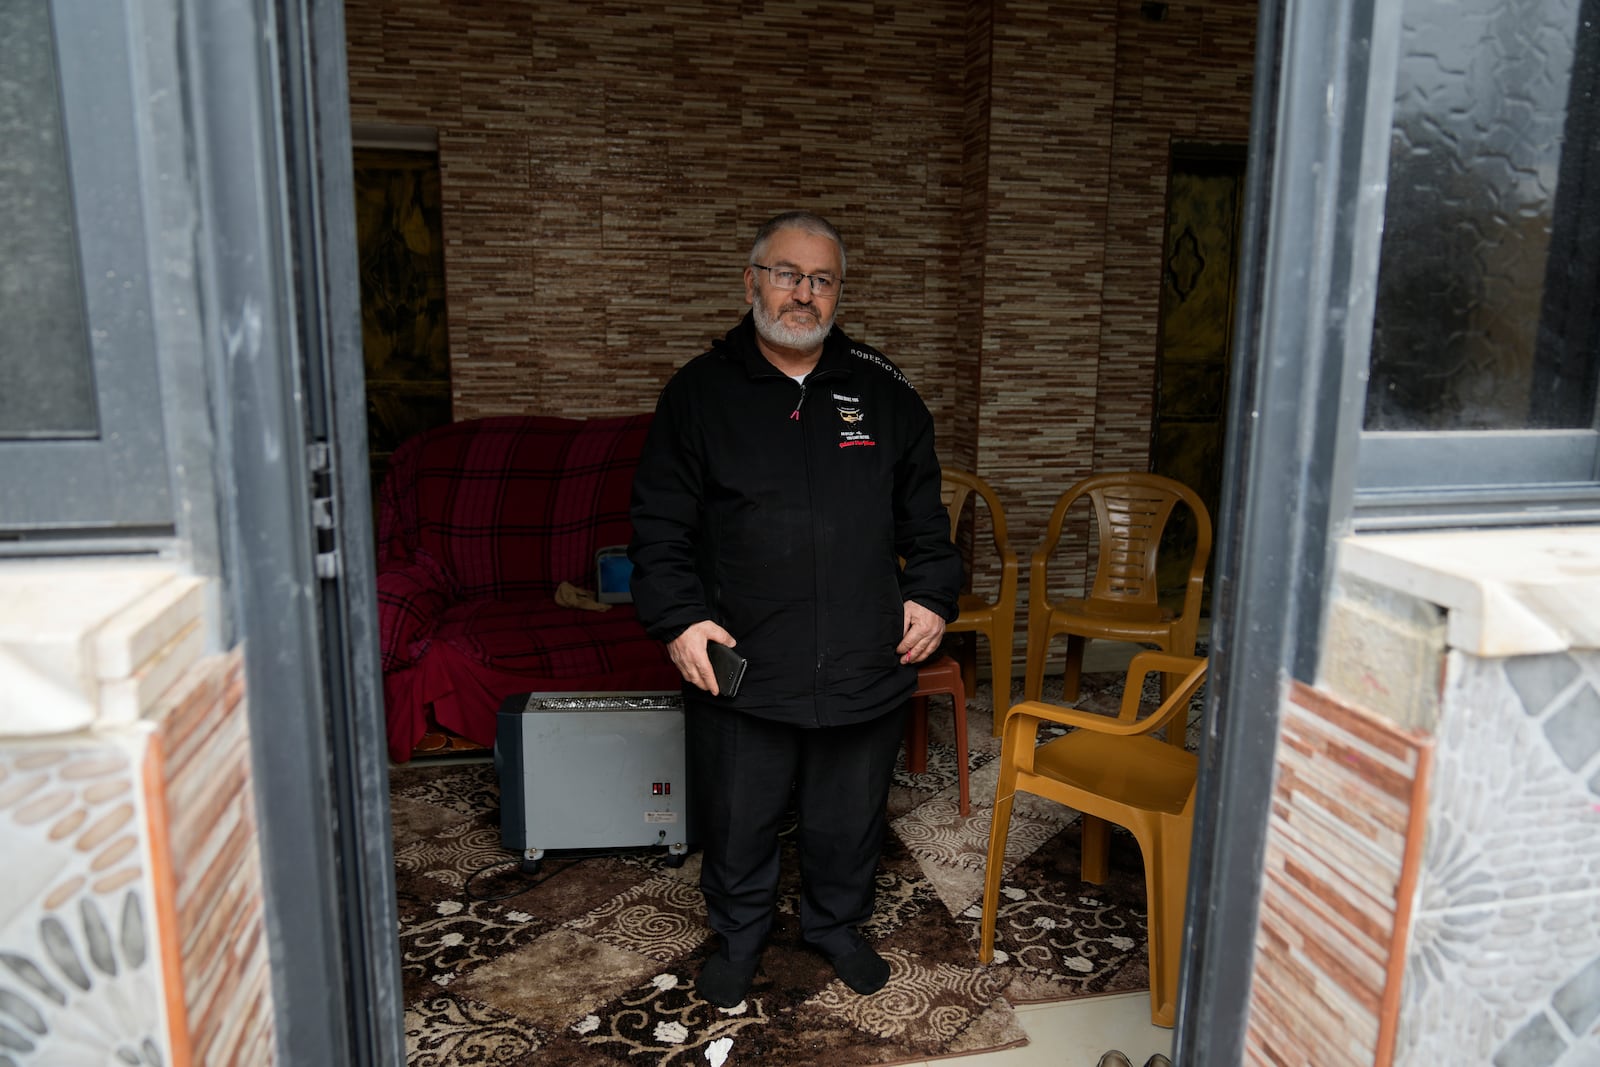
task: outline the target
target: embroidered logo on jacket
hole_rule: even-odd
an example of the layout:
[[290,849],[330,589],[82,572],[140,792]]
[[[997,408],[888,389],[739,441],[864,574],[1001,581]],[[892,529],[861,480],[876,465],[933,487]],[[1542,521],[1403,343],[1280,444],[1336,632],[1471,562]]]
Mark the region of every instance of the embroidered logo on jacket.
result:
[[[866,418],[865,412],[860,406],[836,404],[836,409],[841,420],[846,425],[840,432],[840,447],[873,447],[876,443],[870,433],[859,428]],[[855,399],[840,397],[836,399]]]

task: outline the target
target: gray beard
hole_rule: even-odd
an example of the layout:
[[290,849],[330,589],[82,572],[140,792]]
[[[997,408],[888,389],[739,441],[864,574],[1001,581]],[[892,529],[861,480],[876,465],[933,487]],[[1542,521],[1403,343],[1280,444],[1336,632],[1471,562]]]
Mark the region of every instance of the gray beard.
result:
[[781,347],[807,350],[820,346],[832,328],[833,320],[831,316],[825,321],[820,321],[816,326],[808,328],[791,328],[778,318],[771,317],[758,299],[753,306],[754,323],[760,336],[770,343]]

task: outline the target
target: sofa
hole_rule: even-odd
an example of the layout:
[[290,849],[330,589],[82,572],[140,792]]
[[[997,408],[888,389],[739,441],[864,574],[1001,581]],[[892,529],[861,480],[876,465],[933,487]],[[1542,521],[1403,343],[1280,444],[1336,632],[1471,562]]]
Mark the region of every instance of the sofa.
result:
[[677,691],[682,681],[661,644],[644,633],[629,603],[608,604],[605,611],[570,605],[574,590],[594,590],[597,551],[629,542],[631,485],[650,415],[588,419],[522,416],[466,420],[430,429],[404,442],[393,454],[377,503],[377,578],[382,669],[390,758],[408,761],[426,732],[441,729],[487,747],[493,744],[498,709],[509,695],[533,692]]

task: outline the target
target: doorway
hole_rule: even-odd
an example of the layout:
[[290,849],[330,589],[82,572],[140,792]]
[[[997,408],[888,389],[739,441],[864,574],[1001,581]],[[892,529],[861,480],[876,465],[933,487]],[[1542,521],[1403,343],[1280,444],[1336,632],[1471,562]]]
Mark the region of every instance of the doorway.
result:
[[451,420],[451,390],[443,244],[442,185],[436,135],[432,131],[407,128],[355,128],[353,132],[355,206],[361,293],[362,340],[370,482],[375,498],[395,448],[410,436]]
[[[1151,437],[1151,470],[1187,485],[1197,493],[1215,522],[1221,503],[1224,442],[1239,268],[1239,236],[1243,205],[1246,152],[1243,145],[1174,144],[1172,151],[1166,212],[1157,361]],[[1181,599],[1196,536],[1192,516],[1180,509],[1164,533],[1157,575],[1163,598]],[[1210,569],[1201,614],[1210,617]]]

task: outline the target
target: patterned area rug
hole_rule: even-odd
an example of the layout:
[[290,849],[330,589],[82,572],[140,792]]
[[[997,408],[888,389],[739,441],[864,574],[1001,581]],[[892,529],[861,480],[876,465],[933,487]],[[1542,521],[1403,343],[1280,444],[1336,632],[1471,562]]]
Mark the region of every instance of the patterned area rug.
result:
[[[903,754],[890,801],[892,827],[878,875],[877,909],[866,935],[891,964],[890,984],[872,997],[855,996],[834,975],[828,962],[798,944],[796,859],[787,847],[778,925],[749,998],[734,1010],[717,1009],[694,996],[693,979],[714,944],[698,889],[698,852],[677,868],[650,853],[576,859],[551,855],[536,875],[523,874],[499,841],[497,781],[490,762],[393,767],[391,783],[409,1065],[416,1067],[455,1065],[756,1064],[895,1064],[997,1049],[1027,1043],[1011,1005],[1148,988],[1141,859],[1130,835],[1113,833],[1111,878],[1102,886],[1080,882],[1077,814],[1036,798],[1019,796],[1009,837],[994,963],[984,967],[977,960],[978,927],[998,742],[991,737],[988,688],[968,702],[971,815],[960,817],[949,700],[932,699],[927,772],[907,774]],[[1078,706],[1115,711],[1121,676],[1088,674]]]

